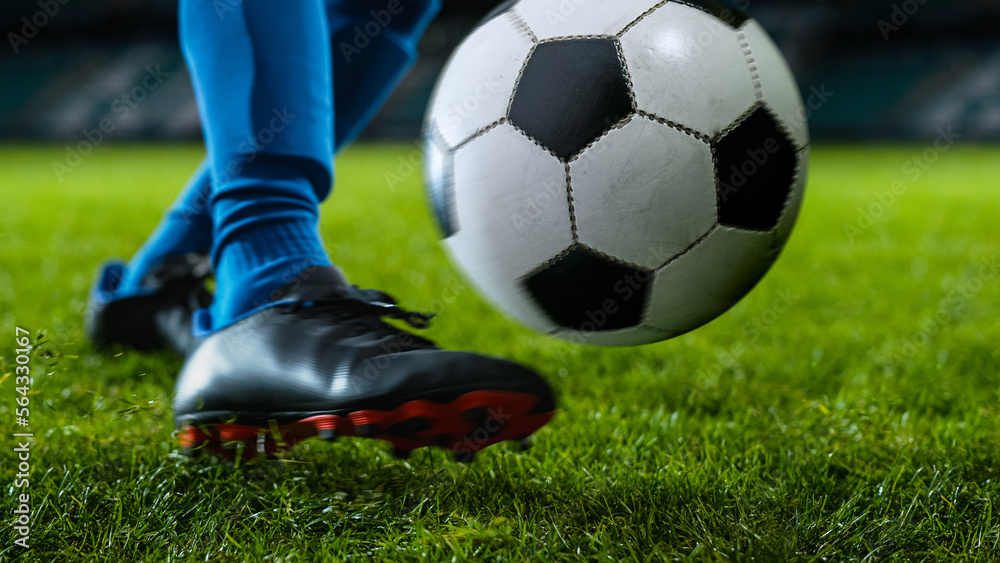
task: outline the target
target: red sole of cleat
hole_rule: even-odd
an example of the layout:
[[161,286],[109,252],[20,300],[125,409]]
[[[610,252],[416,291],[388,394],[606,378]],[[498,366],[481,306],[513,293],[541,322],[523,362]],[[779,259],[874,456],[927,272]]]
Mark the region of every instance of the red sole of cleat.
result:
[[450,403],[442,404],[421,400],[407,402],[390,411],[361,410],[342,415],[316,415],[291,423],[267,426],[226,423],[182,427],[179,434],[180,446],[188,452],[209,451],[230,461],[251,459],[261,455],[273,458],[303,440],[316,437],[331,439],[335,437],[358,436],[386,440],[392,444],[397,457],[405,458],[411,450],[434,445],[451,450],[458,461],[470,461],[475,453],[493,444],[504,441],[522,441],[550,421],[554,412],[533,413],[539,397],[530,394],[490,391],[475,391],[460,396]]

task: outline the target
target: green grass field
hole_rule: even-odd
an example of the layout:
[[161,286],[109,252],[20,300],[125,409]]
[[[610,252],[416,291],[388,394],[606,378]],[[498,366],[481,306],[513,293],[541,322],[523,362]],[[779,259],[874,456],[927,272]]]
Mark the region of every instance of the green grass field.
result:
[[[742,303],[708,326],[671,341],[638,348],[602,349],[557,342],[514,325],[493,311],[465,284],[443,255],[415,173],[391,189],[385,172],[396,173],[414,145],[356,147],[339,160],[337,191],[324,206],[322,232],[331,254],[357,284],[394,293],[407,308],[440,313],[427,335],[446,347],[478,350],[523,361],[543,373],[559,393],[561,410],[526,454],[505,443],[483,452],[472,465],[457,465],[441,450],[420,450],[408,462],[393,459],[384,443],[351,439],[303,444],[286,461],[233,468],[215,460],[183,458],[172,441],[171,393],[180,362],[167,355],[97,352],[86,342],[79,323],[94,269],[106,256],[130,257],[201,158],[200,147],[100,147],[59,183],[51,162],[65,158],[65,147],[0,147],[0,418],[5,434],[0,473],[4,527],[0,560],[101,561],[553,560],[828,561],[1000,560],[1000,508],[992,505],[1000,489],[1000,200],[996,170],[1000,148],[954,147],[914,179],[909,161],[927,147],[820,147],[815,150],[808,193],[796,232],[778,264]],[[32,361],[30,489],[15,488],[15,326],[46,334]],[[30,552],[14,545],[15,493],[31,493]],[[905,189],[890,202],[884,194],[896,180]],[[857,208],[874,211],[870,222]]]

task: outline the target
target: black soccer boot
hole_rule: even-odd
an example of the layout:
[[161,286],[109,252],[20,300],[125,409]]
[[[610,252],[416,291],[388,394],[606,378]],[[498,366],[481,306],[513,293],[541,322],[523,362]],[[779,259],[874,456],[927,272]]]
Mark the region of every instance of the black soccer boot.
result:
[[458,461],[470,461],[475,452],[499,441],[523,441],[550,420],[556,407],[550,387],[533,371],[512,362],[464,352],[443,351],[430,341],[390,325],[383,318],[404,320],[417,329],[425,327],[430,316],[404,311],[387,295],[375,290],[361,290],[347,284],[336,267],[316,267],[280,290],[277,304],[207,336],[188,359],[175,386],[174,415],[182,446],[188,454],[205,448],[230,460],[280,452],[301,440],[316,436],[330,440],[338,436],[359,436],[383,439],[393,444],[396,457],[406,457],[414,449],[431,445],[450,449]]
[[193,313],[196,309],[208,307],[212,301],[212,296],[205,286],[206,279],[211,276],[211,265],[207,255],[190,254],[168,258],[151,270],[144,278],[140,290],[126,293],[121,291],[120,285],[124,276],[125,264],[116,260],[103,264],[89,295],[85,320],[85,331],[89,338],[98,346],[123,345],[144,351],[151,351],[167,347],[185,356],[196,346],[191,323]]

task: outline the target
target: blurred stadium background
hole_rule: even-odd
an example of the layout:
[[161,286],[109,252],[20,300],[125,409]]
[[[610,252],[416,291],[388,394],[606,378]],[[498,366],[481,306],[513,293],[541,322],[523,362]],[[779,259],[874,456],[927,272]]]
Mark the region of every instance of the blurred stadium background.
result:
[[[1000,140],[1000,2],[993,0],[936,1],[932,0],[846,0],[819,2],[788,0],[751,0],[749,10],[771,33],[788,57],[812,110],[811,125],[815,140],[908,140],[937,137],[939,127],[951,127],[966,140]],[[197,111],[176,38],[176,0],[5,0],[0,6],[0,22],[6,43],[0,51],[0,138],[7,140],[62,141],[80,140],[106,117],[114,117],[115,128],[105,139],[114,142],[141,140],[197,140],[200,136]],[[421,42],[422,59],[366,133],[367,140],[411,139],[418,135],[425,106],[435,79],[452,49],[497,0],[445,0],[443,11]],[[241,0],[218,0],[221,7]]]

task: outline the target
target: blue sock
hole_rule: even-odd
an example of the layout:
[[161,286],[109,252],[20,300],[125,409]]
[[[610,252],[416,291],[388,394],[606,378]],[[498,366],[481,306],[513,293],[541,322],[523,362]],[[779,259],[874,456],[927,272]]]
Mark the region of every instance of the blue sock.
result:
[[128,263],[119,291],[127,293],[139,290],[143,280],[150,270],[169,257],[195,253],[207,253],[212,245],[212,223],[209,211],[210,183],[207,163],[203,162],[184,188],[172,207],[166,211],[163,218],[153,233]]
[[258,309],[269,306],[283,298],[276,290],[292,281],[308,267],[331,265],[318,233],[318,202],[309,181],[301,175],[302,163],[290,162],[284,158],[262,157],[247,165],[241,179],[242,189],[238,186],[215,196],[211,212],[216,225],[212,261],[217,276],[216,297],[212,310],[213,326],[225,326]]

